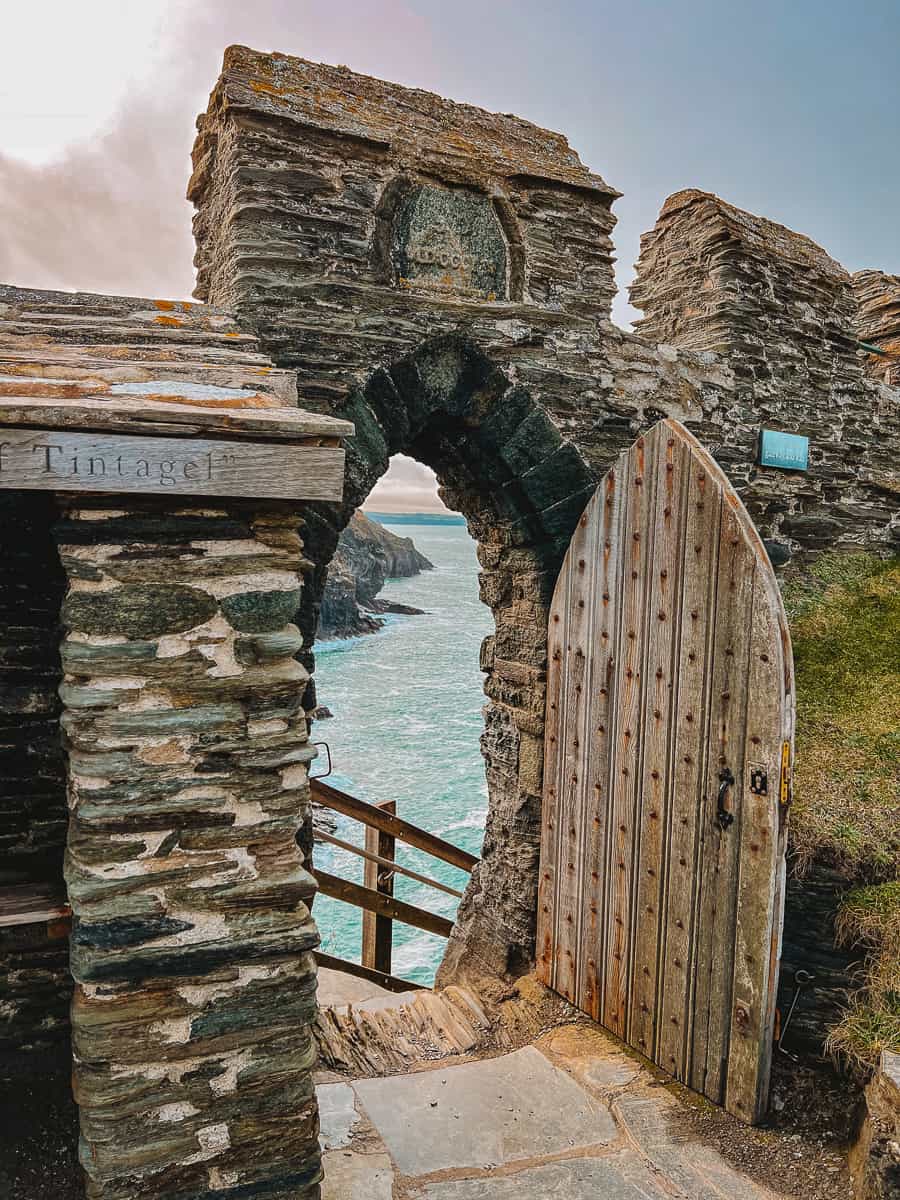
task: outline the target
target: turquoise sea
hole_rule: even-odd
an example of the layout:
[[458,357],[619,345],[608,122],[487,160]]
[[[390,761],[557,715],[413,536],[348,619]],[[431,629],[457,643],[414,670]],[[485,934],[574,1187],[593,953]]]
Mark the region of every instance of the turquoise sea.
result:
[[[426,616],[389,617],[382,631],[358,638],[318,643],[316,673],[319,702],[331,708],[335,718],[315,723],[314,739],[329,743],[335,767],[329,783],[369,801],[396,800],[398,815],[476,854],[480,854],[487,808],[487,792],[479,741],[482,728],[483,678],[478,666],[481,641],[494,630],[490,610],[479,601],[475,544],[462,524],[412,523],[406,515],[400,523],[381,516],[381,523],[401,536],[410,537],[436,568],[413,578],[389,581],[380,596],[426,610]],[[443,939],[394,922],[393,974],[430,985],[445,945]],[[319,896],[314,911],[326,952],[359,962],[362,912],[346,904]],[[394,877],[396,897],[452,919],[458,902],[454,897],[398,875]],[[467,874],[398,843],[396,861],[462,891]],[[314,861],[325,871],[362,883],[363,860],[338,848],[317,842]],[[359,823],[338,815],[336,836],[362,846],[365,832]],[[325,754],[313,766],[313,774],[325,771]]]

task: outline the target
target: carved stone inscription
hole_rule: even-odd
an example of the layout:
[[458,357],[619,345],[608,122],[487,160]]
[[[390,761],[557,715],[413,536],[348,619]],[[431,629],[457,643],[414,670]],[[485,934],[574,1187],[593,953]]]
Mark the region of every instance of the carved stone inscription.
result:
[[396,217],[392,251],[398,285],[483,299],[505,299],[507,295],[507,249],[502,230],[490,199],[482,194],[422,185],[409,193],[400,206]]
[[155,493],[173,495],[224,495],[265,498],[336,500],[342,498],[344,453],[340,448],[278,443],[272,444],[222,440],[165,438],[8,428],[0,430],[0,488],[109,493]]

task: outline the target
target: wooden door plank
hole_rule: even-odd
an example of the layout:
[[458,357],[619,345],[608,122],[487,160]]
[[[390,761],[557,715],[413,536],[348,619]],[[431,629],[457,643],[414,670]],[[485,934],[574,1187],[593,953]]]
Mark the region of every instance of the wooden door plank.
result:
[[553,987],[558,912],[559,812],[560,777],[563,759],[560,747],[564,740],[563,730],[565,675],[563,666],[567,633],[569,586],[569,556],[567,552],[553,595],[548,624],[548,676],[545,721],[541,851],[538,896],[537,971],[539,979],[549,987]]
[[604,1003],[604,1024],[622,1037],[627,1038],[628,998],[631,971],[636,831],[643,663],[648,499],[645,476],[647,462],[645,438],[639,438],[629,453],[623,488],[625,496],[625,516],[622,544],[622,583],[617,645],[620,664],[615,699],[615,747],[611,762],[610,784],[612,836],[611,842],[612,860],[609,865],[609,911],[610,926],[606,962],[607,987]]
[[695,906],[700,867],[700,811],[705,782],[708,739],[708,666],[711,636],[715,627],[715,586],[721,510],[721,491],[709,485],[709,476],[694,469],[695,461],[691,455],[683,488],[685,506],[679,630],[677,698],[673,710],[669,830],[668,835],[669,865],[664,906],[665,959],[661,976],[660,1016],[655,1061],[680,1081],[686,1081],[688,1039],[690,1035],[692,984],[695,967],[692,954],[695,935]]
[[597,548],[597,575],[595,583],[593,612],[595,627],[591,657],[591,691],[589,760],[586,774],[589,782],[588,821],[584,902],[583,951],[579,967],[579,1006],[596,1020],[600,1019],[603,1003],[604,964],[608,937],[607,902],[610,827],[609,812],[610,780],[610,758],[615,742],[615,717],[613,702],[616,680],[616,662],[613,649],[616,636],[621,586],[621,547],[625,504],[620,480],[627,472],[626,458],[623,454],[602,482],[603,501]]
[[728,1110],[745,1121],[755,1122],[764,1115],[768,1094],[768,1081],[774,1025],[777,954],[772,952],[779,939],[782,916],[783,889],[779,887],[787,817],[779,801],[782,748],[792,740],[791,705],[784,702],[785,678],[779,612],[771,594],[771,584],[762,570],[757,572],[754,585],[747,690],[745,786],[743,793],[731,1027],[725,1102]]
[[649,529],[653,543],[648,547],[645,680],[642,719],[643,755],[641,760],[636,889],[633,981],[631,989],[630,1043],[650,1058],[655,1055],[659,1007],[659,983],[663,960],[662,899],[668,872],[668,835],[671,800],[671,735],[674,699],[677,695],[677,637],[679,628],[684,506],[683,474],[689,472],[689,453],[673,434],[654,438],[652,471],[655,478]]
[[563,662],[565,680],[562,734],[559,748],[563,761],[557,801],[559,858],[557,865],[557,894],[558,916],[554,988],[573,1004],[577,999],[578,959],[580,945],[584,872],[586,803],[585,794],[588,766],[583,748],[588,743],[587,724],[590,708],[590,681],[588,675],[592,621],[592,595],[602,503],[596,493],[579,521],[568,552],[568,616]]
[[565,580],[561,597],[559,583],[551,605],[548,629],[548,675],[545,708],[542,819],[536,943],[536,975],[548,988],[552,983],[556,873],[556,835],[559,756],[557,752],[560,721],[560,697],[562,681],[561,661],[564,632],[561,627],[563,619],[560,609],[565,597]]
[[[757,560],[749,550],[736,509],[727,494],[723,502],[716,587],[716,615],[710,673],[709,754],[701,819],[702,839],[700,895],[697,926],[691,1086],[719,1104],[723,1099],[733,969],[737,870],[743,795],[743,762],[746,709],[746,676],[749,654],[749,615]],[[724,829],[716,819],[721,770],[729,768],[736,778],[725,800],[734,822]]]

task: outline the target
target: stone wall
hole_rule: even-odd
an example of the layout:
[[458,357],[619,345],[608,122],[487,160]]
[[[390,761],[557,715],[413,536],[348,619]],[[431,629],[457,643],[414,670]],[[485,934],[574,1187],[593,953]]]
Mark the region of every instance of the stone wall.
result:
[[271,504],[231,502],[195,507],[150,500],[69,503],[55,530],[70,587],[64,605],[62,721],[69,758],[70,819],[65,873],[73,916],[72,946],[74,1080],[89,1198],[108,1200],[207,1195],[298,1198],[318,1195],[317,1118],[311,1076],[317,933],[308,906],[315,887],[294,837],[308,815],[307,764],[312,756],[301,699],[306,673],[294,658],[301,639],[291,620],[299,601],[302,558],[296,510]]
[[60,608],[66,583],[51,530],[56,514],[54,496],[0,491],[0,555],[3,565],[0,591],[0,835],[0,882],[60,880],[67,825],[65,766],[58,725],[60,709],[58,689],[62,676],[59,652]]
[[[53,496],[0,491],[0,557],[4,566],[0,580],[0,891],[13,885],[37,885],[63,893],[62,869],[68,822],[65,760],[59,729],[61,668],[59,649],[61,604],[66,582],[51,529],[57,511]],[[8,927],[0,925],[0,1049],[34,1048],[67,1039],[71,993],[66,926],[45,920]]]
[[[312,1078],[316,930],[309,911],[315,884],[296,839],[311,823],[306,763],[313,757],[302,700],[308,674],[294,658],[303,641],[292,619],[300,603],[304,559],[298,506],[266,501],[0,492],[0,540],[5,568],[0,584],[0,847],[0,1048],[26,1048],[72,1035],[82,1154],[91,1199],[318,1196],[319,1156]],[[35,424],[98,427],[115,406],[143,433],[237,437],[250,425],[266,437],[274,420],[309,427],[296,405],[294,375],[276,370],[226,312],[182,302],[47,292],[0,286],[0,422],[15,424],[21,404],[35,402]],[[35,917],[34,890],[48,892],[47,910],[64,911],[65,885],[72,910],[71,957],[67,922]],[[330,446],[335,439],[314,420],[313,429]]]
[[[635,327],[643,338],[687,350],[714,352],[726,363],[734,379],[724,416],[730,427],[709,441],[762,531],[791,551],[864,546],[886,549],[900,537],[895,496],[896,446],[900,431],[897,393],[877,386],[867,375],[858,345],[858,297],[849,273],[812,241],[766,219],[743,212],[708,193],[689,189],[666,200],[655,228],[643,237],[631,299],[645,314]],[[804,474],[757,469],[754,465],[760,426],[806,434],[810,439],[810,470]]]
[[855,323],[855,330],[860,340],[880,352],[866,354],[865,362],[866,368],[872,378],[896,387],[900,384],[900,277],[875,270],[864,270],[853,274],[852,281],[854,294],[858,307]]
[[[588,493],[619,452],[664,414],[681,419],[713,451],[746,502],[778,562],[832,545],[887,547],[896,535],[896,504],[890,490],[898,425],[897,393],[871,382],[856,347],[856,304],[848,274],[811,241],[697,191],[672,197],[643,245],[633,300],[646,311],[637,336],[618,330],[609,321],[613,189],[583,165],[561,137],[521,121],[334,68],[232,46],[206,113],[200,116],[189,195],[196,205],[198,296],[231,308],[279,365],[296,369],[303,404],[354,420],[344,506],[306,509],[308,555],[315,563],[298,620],[305,639],[303,662],[310,668],[321,585],[340,530],[397,451],[411,454],[435,469],[449,504],[463,512],[478,543],[483,595],[497,627],[481,653],[488,699],[483,744],[491,800],[482,862],[465,894],[441,977],[525,969],[532,960],[540,804],[547,604],[565,547]],[[811,435],[811,471],[803,476],[756,467],[760,425]]]

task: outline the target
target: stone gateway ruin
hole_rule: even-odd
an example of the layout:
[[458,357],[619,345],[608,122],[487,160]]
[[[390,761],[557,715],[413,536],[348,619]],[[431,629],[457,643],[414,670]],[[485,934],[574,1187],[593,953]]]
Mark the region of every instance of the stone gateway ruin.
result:
[[[437,983],[479,989],[535,970],[550,605],[564,556],[589,499],[614,461],[662,418],[677,420],[712,453],[753,520],[776,568],[833,547],[887,551],[898,542],[898,383],[885,351],[900,344],[900,279],[869,270],[852,277],[811,240],[696,189],[670,196],[643,242],[631,299],[644,315],[633,334],[611,324],[613,187],[584,165],[563,137],[521,121],[305,60],[231,47],[198,129],[188,194],[195,207],[197,303],[0,289],[0,501],[4,570],[0,587],[0,847],[0,1046],[28,1050],[71,1036],[87,1195],[93,1200],[297,1200],[319,1196],[321,1172],[314,1084],[316,934],[309,783],[316,630],[326,571],[342,530],[399,451],[430,465],[478,544],[482,596],[496,622],[481,651],[487,701],[482,741],[490,802],[483,852],[461,901]],[[789,973],[818,956],[821,1003],[836,1005],[847,979],[830,930],[829,883],[788,885],[782,965]],[[809,437],[807,472],[758,466],[762,427]]]

